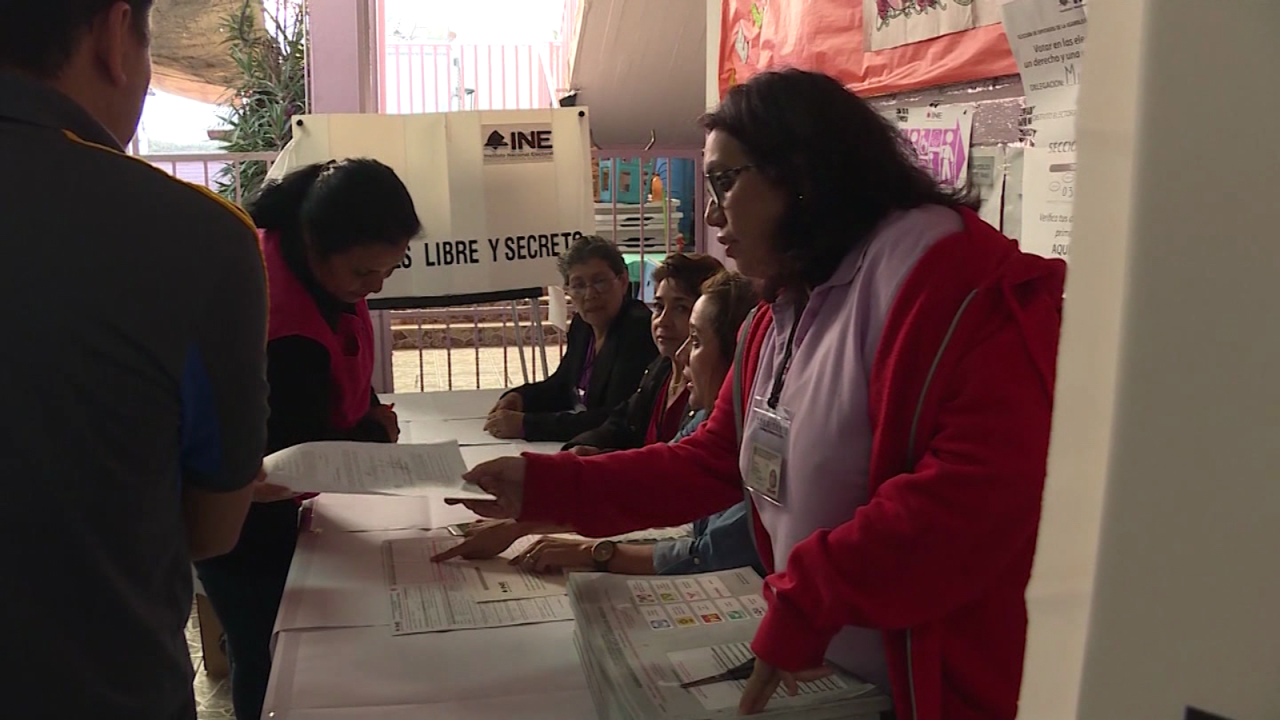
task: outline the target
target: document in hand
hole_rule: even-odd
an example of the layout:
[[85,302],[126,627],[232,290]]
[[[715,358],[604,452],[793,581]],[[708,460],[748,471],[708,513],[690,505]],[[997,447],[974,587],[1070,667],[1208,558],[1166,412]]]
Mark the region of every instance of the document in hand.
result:
[[432,444],[405,445],[349,442],[315,442],[294,446],[268,456],[263,463],[269,482],[286,487],[296,492],[317,492],[380,495],[421,495],[433,492],[447,494],[451,497],[491,497],[477,486],[463,481],[462,476],[467,470],[457,441],[449,441]]
[[[736,717],[744,681],[717,683],[686,689],[679,685],[723,672],[750,658],[750,643],[765,613],[762,581],[751,569],[687,576],[642,577],[579,573],[570,576],[569,591],[576,624],[576,642],[599,715],[604,720],[707,720]],[[892,705],[879,689],[846,674],[839,673],[819,681],[801,684],[801,692],[794,698],[779,690],[761,717],[803,720],[875,720]]]

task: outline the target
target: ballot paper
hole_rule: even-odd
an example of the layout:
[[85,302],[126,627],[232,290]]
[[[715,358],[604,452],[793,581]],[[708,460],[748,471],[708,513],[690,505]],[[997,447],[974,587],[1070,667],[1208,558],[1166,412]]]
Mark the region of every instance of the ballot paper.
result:
[[537,623],[573,620],[573,615],[566,595],[534,596],[526,594],[524,598],[481,602],[475,597],[474,563],[453,561],[433,564],[429,558],[457,543],[457,539],[424,537],[386,543],[383,547],[383,560],[391,606],[393,635],[402,635],[463,629],[488,628]]
[[[447,563],[462,570],[463,586],[472,599],[481,603],[567,595],[567,579],[562,573],[535,574],[518,565],[512,565],[510,561],[534,544],[537,538],[527,537],[519,540],[497,557],[484,560],[453,559]],[[389,585],[404,585],[434,582],[438,576],[437,564],[430,558],[462,542],[456,538],[420,537],[388,541],[384,547],[384,565],[387,569]]]
[[[712,676],[751,657],[749,646],[765,613],[761,578],[749,569],[675,577],[642,577],[578,572],[569,577],[569,597],[576,621],[575,639],[599,717],[609,720],[704,720],[736,718],[743,682],[717,683],[695,688],[681,688],[681,683]],[[892,705],[881,689],[839,671],[831,677],[803,685],[801,693],[793,697],[781,692],[773,697],[762,717],[796,720],[875,720]]]
[[264,458],[263,465],[271,483],[299,492],[316,492],[376,495],[421,495],[430,492],[444,493],[451,497],[492,498],[476,485],[462,481],[467,468],[456,440],[437,443],[409,445],[344,442],[316,442],[293,446]]
[[[682,682],[694,681],[719,674],[737,666],[753,657],[749,643],[742,642],[668,653],[668,658]],[[719,683],[688,689],[708,711],[737,707],[747,683],[743,680]],[[834,695],[846,690],[850,686],[840,676],[834,675],[812,682],[800,683],[798,697]],[[775,693],[771,702],[784,700],[788,695],[780,687]]]

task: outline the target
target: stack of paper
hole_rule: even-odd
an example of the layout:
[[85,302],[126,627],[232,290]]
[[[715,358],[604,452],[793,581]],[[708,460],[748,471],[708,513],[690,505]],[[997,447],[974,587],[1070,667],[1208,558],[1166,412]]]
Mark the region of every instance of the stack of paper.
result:
[[[749,644],[765,613],[761,580],[751,569],[678,577],[641,577],[582,573],[569,576],[569,598],[577,624],[575,636],[583,666],[601,720],[706,720],[735,717],[745,681],[719,683],[688,689],[679,685],[715,675],[751,658]],[[805,685],[794,698],[779,690],[762,716],[792,720],[875,720],[891,707],[888,698],[875,687],[842,673]]]

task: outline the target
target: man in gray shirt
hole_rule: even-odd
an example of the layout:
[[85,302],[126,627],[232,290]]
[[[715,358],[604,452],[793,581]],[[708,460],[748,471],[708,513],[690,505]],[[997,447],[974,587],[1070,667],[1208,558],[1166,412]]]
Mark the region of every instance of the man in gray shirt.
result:
[[131,720],[194,719],[190,664],[182,628],[191,608],[191,559],[226,553],[236,544],[265,444],[265,277],[255,235],[246,215],[200,188],[183,184],[120,151],[134,134],[150,81],[149,18],[152,0],[0,0],[0,235],[4,296],[12,311],[0,341],[0,652],[0,715],[16,718],[127,718]]

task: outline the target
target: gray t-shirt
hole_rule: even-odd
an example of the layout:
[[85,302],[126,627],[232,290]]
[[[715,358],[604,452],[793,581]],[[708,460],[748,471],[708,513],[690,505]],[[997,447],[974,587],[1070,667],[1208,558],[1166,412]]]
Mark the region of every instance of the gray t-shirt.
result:
[[246,216],[201,189],[172,180],[162,171],[119,153],[116,141],[73,101],[41,84],[0,70],[0,233],[4,296],[10,307],[0,342],[0,488],[0,628],[0,703],[7,718],[126,718],[140,720],[194,718],[190,663],[182,629],[191,607],[192,580],[181,503],[183,486],[231,492],[252,481],[265,444],[265,278],[255,234]]

